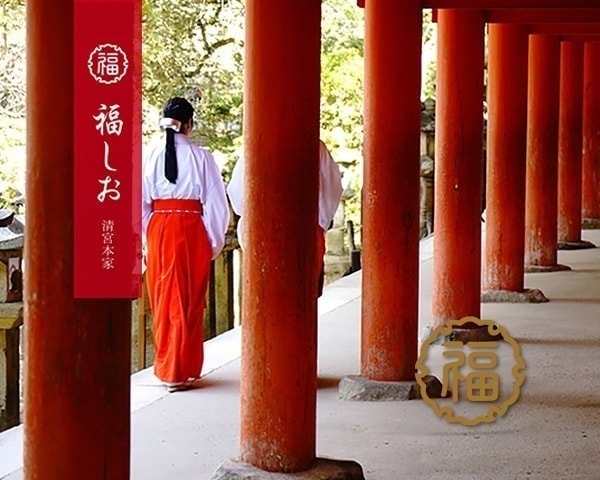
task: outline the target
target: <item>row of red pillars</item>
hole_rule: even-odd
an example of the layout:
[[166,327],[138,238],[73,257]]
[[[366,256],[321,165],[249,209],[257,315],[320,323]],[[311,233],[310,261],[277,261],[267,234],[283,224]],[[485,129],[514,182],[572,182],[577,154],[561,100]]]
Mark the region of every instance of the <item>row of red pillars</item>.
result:
[[[582,215],[598,219],[597,172],[600,167],[600,151],[598,147],[597,94],[600,84],[594,78],[598,69],[598,42],[560,41],[556,34],[530,34],[526,24],[489,24],[487,162],[485,275],[482,283],[480,257],[481,223],[479,213],[481,189],[478,176],[481,169],[482,143],[476,122],[482,118],[481,73],[481,50],[476,47],[484,43],[480,12],[440,11],[438,19],[439,35],[436,131],[436,192],[433,314],[438,325],[450,319],[480,315],[481,283],[484,290],[524,291],[524,268],[557,268],[557,245],[559,241],[578,243],[581,239]],[[468,44],[463,38],[472,34]]]
[[[245,126],[249,178],[270,178],[269,182],[248,182],[246,192],[253,200],[246,220],[251,247],[244,256],[243,345],[241,389],[241,460],[267,471],[298,471],[309,467],[316,456],[316,286],[308,259],[315,257],[318,165],[320,2],[247,1]],[[129,301],[73,301],[72,229],[73,113],[72,52],[73,2],[33,0],[28,1],[28,123],[26,283],[25,479],[129,478]],[[365,5],[365,171],[364,188],[362,374],[372,379],[400,381],[414,378],[418,309],[418,183],[421,1],[376,0]],[[436,202],[436,238],[434,315],[441,320],[469,315],[479,316],[480,274],[480,224],[483,76],[483,19],[477,11],[439,11],[439,28]],[[518,69],[497,70],[490,85],[490,135],[508,132],[504,138],[489,139],[488,150],[515,154],[489,155],[488,265],[494,265],[493,288],[522,289],[525,179],[525,110],[523,43],[528,37],[517,26],[492,27],[490,58],[500,63],[518,58]],[[597,127],[600,53],[597,43],[586,44],[583,59],[586,83],[583,124],[583,217],[600,218]],[[517,227],[500,238],[493,232],[509,222]],[[492,213],[501,193],[510,190],[515,195],[502,195],[502,208]],[[510,112],[501,106],[508,101],[515,104]]]

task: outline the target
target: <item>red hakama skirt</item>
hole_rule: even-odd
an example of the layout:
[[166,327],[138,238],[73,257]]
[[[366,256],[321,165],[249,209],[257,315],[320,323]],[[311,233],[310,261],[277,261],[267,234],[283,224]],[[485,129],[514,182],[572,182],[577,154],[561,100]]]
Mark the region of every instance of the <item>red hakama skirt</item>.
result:
[[179,200],[154,200],[153,205],[153,213],[147,229],[147,266],[146,273],[149,301],[153,318],[153,333],[156,352],[154,366],[155,375],[161,380],[167,383],[180,383],[200,376],[203,362],[203,324],[206,295],[210,274],[210,266],[212,250],[204,224],[201,217],[202,205],[198,200]]

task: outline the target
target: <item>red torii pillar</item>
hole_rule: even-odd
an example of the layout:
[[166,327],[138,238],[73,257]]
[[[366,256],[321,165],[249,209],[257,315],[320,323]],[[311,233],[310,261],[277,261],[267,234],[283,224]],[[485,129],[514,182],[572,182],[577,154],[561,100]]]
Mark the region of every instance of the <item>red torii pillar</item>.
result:
[[484,51],[484,34],[482,13],[478,10],[442,10],[438,11],[438,56],[435,147],[436,155],[435,182],[435,198],[434,279],[433,302],[434,327],[451,320],[469,316],[480,317],[481,273],[481,182],[483,147]]
[[420,82],[422,15],[420,0],[373,0],[365,3],[365,86],[365,116],[363,208],[363,239],[361,375],[372,380],[391,381],[414,381],[418,339],[419,219],[419,174]]
[[558,37],[545,34],[532,34],[529,40],[528,116],[527,145],[525,239],[525,259],[526,271],[553,271],[569,268],[557,264],[557,231],[558,143],[560,44]]
[[524,247],[525,213],[524,209],[525,193],[527,105],[528,33],[528,26],[521,24],[489,24],[488,81],[487,166],[485,280],[482,301],[487,302],[509,301],[514,302],[532,302],[546,300],[539,290],[524,290]]
[[73,159],[73,2],[69,0],[54,1],[30,0],[27,5],[27,161],[25,247],[25,349],[24,478],[53,480],[86,479],[128,479],[130,447],[130,345],[131,301],[74,300],[73,269]]
[[582,131],[583,117],[583,43],[576,41],[562,41],[561,46],[560,86],[559,129],[558,166],[558,249],[565,249],[589,248],[594,246],[591,242],[581,241],[582,207],[582,153],[583,135]]
[[[243,259],[241,405],[240,461],[224,461],[212,479],[248,478],[247,473],[252,471],[252,478],[262,478],[270,472],[285,473],[333,468],[316,459],[317,337],[317,278],[316,271],[318,220],[320,79],[320,43],[321,1],[284,2],[273,0],[248,0],[246,4],[246,44],[244,130],[246,167],[244,180],[246,244]],[[340,468],[350,468],[356,475],[343,478],[363,479],[361,466],[344,461]]]
[[584,90],[583,123],[583,163],[582,206],[583,228],[600,228],[600,42],[585,42],[584,51]]

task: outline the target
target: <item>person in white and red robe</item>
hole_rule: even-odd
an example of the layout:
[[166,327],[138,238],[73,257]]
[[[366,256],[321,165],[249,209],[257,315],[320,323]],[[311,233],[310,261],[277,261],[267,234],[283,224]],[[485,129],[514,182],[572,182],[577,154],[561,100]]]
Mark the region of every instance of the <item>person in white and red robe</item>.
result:
[[144,153],[142,176],[142,224],[146,261],[146,279],[152,316],[155,350],[154,374],[172,391],[184,390],[190,387],[193,380],[200,377],[203,363],[203,323],[206,295],[210,274],[210,263],[222,250],[229,221],[229,209],[224,185],[219,168],[211,153],[188,139],[193,126],[193,107],[186,99],[176,97],[167,101],[163,109],[160,125],[166,136]]
[[[319,196],[318,219],[319,228],[317,232],[317,260],[315,266],[315,271],[318,276],[318,295],[322,295],[324,277],[325,232],[330,228],[343,193],[341,173],[331,154],[323,141],[319,140]],[[242,156],[235,165],[227,187],[227,191],[233,211],[240,216],[238,223],[238,239],[243,250],[244,247],[243,232],[243,219],[244,207],[243,203],[244,161]]]

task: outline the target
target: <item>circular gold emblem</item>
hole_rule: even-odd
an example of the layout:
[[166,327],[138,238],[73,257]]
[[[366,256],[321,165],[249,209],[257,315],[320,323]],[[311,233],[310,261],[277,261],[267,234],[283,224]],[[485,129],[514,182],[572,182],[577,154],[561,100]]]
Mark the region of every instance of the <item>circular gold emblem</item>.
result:
[[[416,379],[419,385],[422,397],[439,417],[443,417],[449,422],[472,426],[481,423],[490,423],[503,416],[519,397],[521,388],[525,379],[525,362],[520,353],[519,345],[508,333],[505,328],[490,320],[484,320],[473,317],[465,317],[435,328],[429,337],[423,341],[416,365]],[[477,339],[468,341],[456,339],[456,332],[467,323],[475,324],[486,334],[484,339]],[[428,375],[438,376],[442,384],[441,398],[431,398],[427,392],[427,386],[424,377]]]

